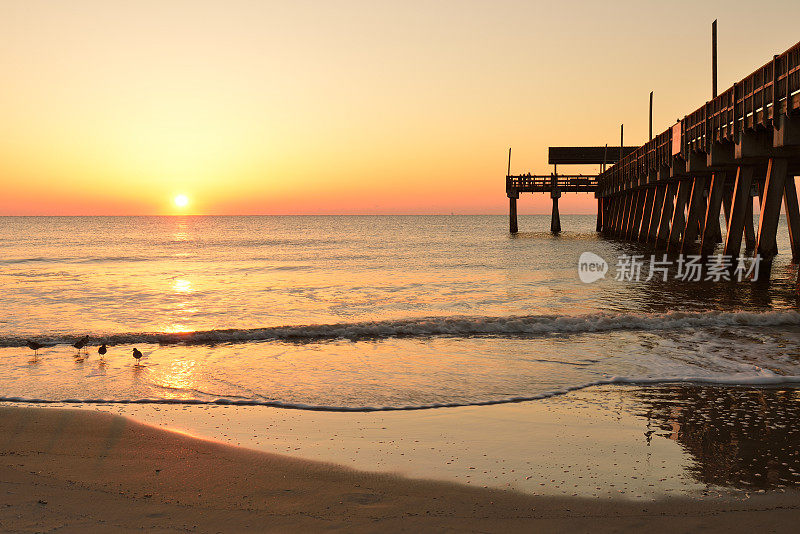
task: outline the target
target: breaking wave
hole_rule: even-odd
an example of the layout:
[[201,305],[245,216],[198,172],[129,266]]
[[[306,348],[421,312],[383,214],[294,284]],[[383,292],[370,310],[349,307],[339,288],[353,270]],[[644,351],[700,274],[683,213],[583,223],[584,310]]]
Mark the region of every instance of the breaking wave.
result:
[[[297,325],[242,329],[223,329],[176,333],[153,332],[98,334],[90,335],[92,342],[102,342],[113,345],[141,343],[156,344],[173,344],[178,343],[197,344],[232,343],[267,341],[287,341],[304,342],[334,340],[364,340],[403,337],[539,336],[553,334],[574,334],[615,331],[649,331],[720,327],[800,325],[800,312],[789,310],[764,312],[674,312],[659,314],[596,314],[577,316],[539,315],[495,317],[451,316],[398,320],[308,325]],[[71,343],[85,333],[0,337],[0,347],[21,347],[32,337],[41,343],[52,345]]]

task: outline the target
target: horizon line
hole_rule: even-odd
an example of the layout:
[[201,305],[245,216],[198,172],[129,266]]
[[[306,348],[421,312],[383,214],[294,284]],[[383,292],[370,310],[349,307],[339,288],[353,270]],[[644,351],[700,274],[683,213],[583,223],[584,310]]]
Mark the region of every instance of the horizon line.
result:
[[[316,217],[325,216],[336,217],[359,216],[472,216],[507,216],[507,213],[440,213],[435,213],[308,213],[286,214],[275,213],[253,214],[4,214],[0,213],[0,217]],[[534,216],[543,215],[550,216],[549,211],[539,213],[520,213],[519,216]],[[566,212],[561,215],[572,215],[595,216],[595,213],[584,213]]]

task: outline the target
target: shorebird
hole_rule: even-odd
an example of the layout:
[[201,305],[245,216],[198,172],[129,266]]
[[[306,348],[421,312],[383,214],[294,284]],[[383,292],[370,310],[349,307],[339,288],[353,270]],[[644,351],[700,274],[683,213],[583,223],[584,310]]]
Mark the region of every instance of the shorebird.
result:
[[[79,355],[81,350],[85,348],[89,341],[89,336],[87,335],[82,338],[73,344],[73,347],[77,348]],[[87,354],[88,356],[88,351]]]
[[98,352],[102,358],[107,352],[107,348],[105,343],[98,348]]
[[34,356],[38,356],[38,350],[44,347],[45,346],[37,342],[30,340],[26,340],[26,343],[27,347],[34,351]]
[[139,361],[142,357],[143,356],[141,352],[136,348],[133,348],[133,356],[136,360],[137,364],[136,362],[137,367],[139,365]]

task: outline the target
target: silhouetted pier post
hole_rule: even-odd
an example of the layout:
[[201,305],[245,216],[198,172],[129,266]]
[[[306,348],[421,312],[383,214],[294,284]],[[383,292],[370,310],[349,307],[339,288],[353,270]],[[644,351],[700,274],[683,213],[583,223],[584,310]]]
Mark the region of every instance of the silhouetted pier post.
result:
[[508,160],[506,180],[506,189],[509,200],[509,230],[512,235],[518,233],[517,214],[517,200],[519,196],[519,192],[513,185],[510,174],[511,154],[511,146],[508,151]]
[[712,98],[717,98],[717,52],[717,20],[715,19],[712,24]]
[[518,233],[517,212],[517,203],[518,193],[513,196],[509,196],[509,229],[510,233],[514,234]]
[[605,216],[603,199],[598,197],[597,202],[597,211],[596,228],[596,232],[602,231],[603,225],[603,220]]
[[550,193],[552,201],[551,224],[550,232],[556,234],[561,232],[560,217],[558,203],[558,199],[560,198],[561,194],[557,184],[557,175],[553,173],[551,180],[551,189]]
[[638,237],[638,241],[642,242],[646,242],[647,237],[649,234],[650,225],[653,213],[653,205],[654,207],[656,188],[654,187],[648,187],[645,191],[645,199],[644,203],[643,216],[640,227]]
[[680,250],[682,236],[685,231],[686,225],[685,211],[690,192],[691,185],[691,181],[685,179],[679,181],[677,195],[675,201],[667,249],[669,251],[675,251]]
[[749,251],[753,251],[756,246],[756,241],[754,223],[753,200],[756,196],[751,193],[749,193],[745,208],[746,208],[744,225],[745,235],[744,233],[746,250]]
[[674,207],[679,185],[674,181],[668,184],[662,209],[661,219],[657,233],[655,247],[658,250],[666,250],[668,246],[671,228],[671,222],[674,211]]
[[704,219],[705,211],[704,200],[704,193],[707,179],[703,176],[697,176],[692,181],[692,186],[688,206],[686,225],[682,236],[681,249],[682,253],[687,254],[691,253],[700,230],[700,221]]
[[781,203],[784,195],[788,164],[787,160],[782,158],[769,158],[759,222],[759,229],[756,247],[756,252],[765,261],[771,262],[773,257],[777,254],[776,235]]
[[734,188],[731,212],[729,219],[724,250],[724,255],[736,257],[740,254],[742,238],[745,229],[749,203],[750,218],[752,222],[752,198],[750,194],[754,170],[752,166],[738,166]]
[[708,255],[712,253],[718,241],[718,237],[720,233],[719,221],[720,213],[723,197],[725,190],[726,174],[724,171],[715,173],[712,177],[708,199],[708,206],[705,217],[703,234],[701,238],[701,254]]
[[661,219],[664,203],[667,191],[667,184],[660,184],[655,186],[655,189],[652,214],[647,236],[645,240],[646,243],[654,244],[656,243],[659,226]]
[[800,262],[800,209],[798,205],[798,199],[794,176],[787,176],[784,193],[784,209],[786,216],[792,254],[793,262]]

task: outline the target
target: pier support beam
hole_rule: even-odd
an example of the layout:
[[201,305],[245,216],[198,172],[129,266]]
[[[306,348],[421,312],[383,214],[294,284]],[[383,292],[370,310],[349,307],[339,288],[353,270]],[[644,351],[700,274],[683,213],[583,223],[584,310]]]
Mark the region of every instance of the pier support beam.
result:
[[711,254],[719,240],[720,231],[719,220],[721,207],[726,185],[726,174],[723,172],[716,172],[712,177],[709,193],[701,244],[701,254],[706,255]]
[[632,194],[632,207],[631,207],[629,224],[623,237],[627,240],[632,240],[635,232],[635,228],[638,226],[641,209],[640,208],[641,202],[640,202],[642,190],[634,190]]
[[674,207],[678,189],[678,185],[675,181],[668,184],[664,199],[663,207],[656,238],[656,249],[667,249],[669,240],[671,227],[671,221],[673,217]]
[[612,231],[613,236],[616,237],[620,232],[622,227],[626,203],[626,195],[622,194],[618,194],[615,198],[617,205],[617,213],[615,222],[614,227]]
[[655,243],[657,239],[658,230],[661,219],[661,217],[668,185],[666,184],[659,184],[655,189],[652,215],[646,238],[646,242],[651,243]]
[[777,254],[776,238],[781,202],[783,198],[787,175],[788,163],[786,159],[770,158],[767,173],[762,202],[756,250],[756,254],[761,256],[762,260],[768,262]]
[[640,221],[642,205],[643,195],[642,196],[643,191],[639,190],[635,190],[633,193],[633,197],[630,221],[624,237],[627,240],[635,240],[636,228],[638,228]]
[[786,216],[792,254],[792,262],[797,263],[800,259],[800,210],[798,206],[798,200],[794,176],[787,176],[784,191],[784,209]]
[[622,227],[625,207],[625,203],[626,197],[622,195],[617,195],[615,198],[615,202],[616,206],[615,211],[616,211],[614,225],[612,229],[612,235],[616,237],[619,233]]
[[674,204],[672,216],[672,221],[669,234],[669,240],[667,247],[667,251],[680,250],[681,246],[681,239],[686,229],[686,225],[685,210],[692,183],[688,180],[680,180]]
[[518,194],[514,196],[509,195],[509,230],[512,235],[518,233],[517,214],[517,202]]
[[714,244],[718,244],[722,242],[722,236],[719,219],[719,212],[716,220],[712,220],[712,228],[714,232]]
[[614,233],[615,231],[618,218],[619,206],[619,198],[614,196],[606,198],[610,205],[610,209],[609,222],[605,229],[605,232],[610,235]]
[[647,190],[641,189],[638,192],[637,197],[636,210],[634,216],[633,225],[630,231],[628,238],[631,241],[637,241],[639,236],[639,232],[643,221]]
[[738,257],[740,252],[743,233],[746,225],[746,219],[748,212],[748,203],[751,222],[752,225],[752,198],[750,194],[754,172],[752,167],[748,166],[744,167],[740,166],[737,171],[734,187],[731,212],[728,220],[725,245],[724,250],[724,255],[734,258]]
[[604,208],[604,198],[597,198],[597,212],[596,231],[598,232],[602,231],[605,217]]
[[633,224],[634,219],[635,215],[638,198],[637,191],[633,191],[629,193],[629,207],[628,205],[626,224],[623,230],[622,239],[627,239],[628,235]]
[[635,215],[638,197],[637,196],[638,191],[631,191],[628,196],[628,208],[626,218],[626,223],[621,236],[622,239],[627,239],[628,235],[633,224],[634,219]]
[[618,237],[623,237],[628,226],[630,218],[630,210],[632,202],[631,203],[632,196],[630,192],[624,193],[623,204],[623,210],[621,215],[621,219],[618,231],[616,235]]
[[748,198],[745,209],[746,209],[744,225],[744,233],[746,250],[751,251],[755,249],[756,243],[754,224],[753,201],[753,195],[748,192]]
[[697,176],[693,178],[691,192],[689,201],[686,225],[682,238],[681,253],[686,254],[693,250],[704,218],[704,195],[707,178],[703,176]]
[[644,206],[642,217],[641,227],[638,236],[638,241],[645,242],[649,234],[650,224],[653,214],[654,208],[653,210],[656,189],[653,187],[649,187],[646,191]]
[[559,215],[558,200],[561,194],[558,189],[553,189],[551,192],[552,203],[551,224],[551,232],[556,234],[561,232],[560,217]]
[[732,209],[733,189],[727,185],[725,191],[723,195],[723,213],[726,231],[727,234],[727,226],[730,219],[731,207]]

